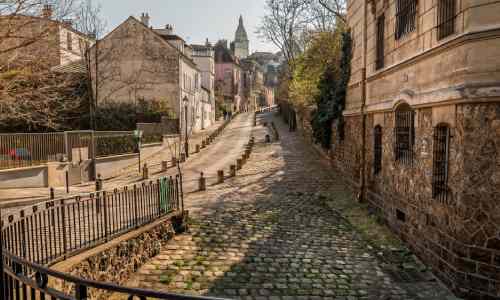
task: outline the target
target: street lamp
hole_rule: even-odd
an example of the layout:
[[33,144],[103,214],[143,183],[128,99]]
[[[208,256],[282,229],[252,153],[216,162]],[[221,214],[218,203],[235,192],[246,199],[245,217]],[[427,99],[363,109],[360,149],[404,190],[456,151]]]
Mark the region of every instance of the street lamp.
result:
[[184,148],[185,150],[185,155],[187,159],[189,156],[189,152],[188,133],[188,106],[189,100],[187,96],[186,95],[183,99],[185,110],[184,109],[185,121],[184,123],[185,127],[185,138],[184,136],[185,142]]

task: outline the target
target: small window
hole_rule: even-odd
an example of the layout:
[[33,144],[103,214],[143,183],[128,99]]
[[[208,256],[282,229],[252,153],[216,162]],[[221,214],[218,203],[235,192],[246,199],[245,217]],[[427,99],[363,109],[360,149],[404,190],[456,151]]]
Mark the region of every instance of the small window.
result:
[[395,36],[396,40],[397,40],[409,33],[415,30],[416,26],[416,12],[417,0],[396,0],[396,21]]
[[448,191],[448,172],[449,150],[450,131],[449,127],[445,124],[441,124],[436,127],[434,131],[433,156],[433,173],[432,184],[433,198],[446,203]]
[[456,7],[456,0],[439,0],[438,5],[438,31],[437,36],[438,40],[442,39],[454,33],[455,31]]
[[73,45],[72,45],[73,43],[72,36],[71,32],[68,32],[67,35],[67,48],[68,50],[72,50],[73,49]]
[[377,19],[377,37],[376,58],[376,70],[378,70],[384,67],[384,44],[385,38],[384,40],[385,32],[385,17],[386,16],[382,15]]
[[380,173],[382,169],[382,127],[379,125],[374,128],[374,167],[373,165],[375,175]]
[[395,113],[395,160],[407,165],[411,165],[413,161],[414,153],[413,149],[415,141],[415,131],[414,124],[415,114],[412,108],[407,104],[401,104],[397,109]]

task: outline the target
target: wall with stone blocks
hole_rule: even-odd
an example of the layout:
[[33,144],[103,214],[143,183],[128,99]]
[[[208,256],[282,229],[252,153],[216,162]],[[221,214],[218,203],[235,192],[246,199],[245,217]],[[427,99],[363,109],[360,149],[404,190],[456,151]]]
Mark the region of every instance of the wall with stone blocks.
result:
[[[171,221],[167,219],[163,219],[162,221],[146,226],[136,231],[125,235],[112,241],[55,265],[51,268],[57,271],[68,273],[74,276],[85,279],[122,285],[126,283],[133,274],[147,261],[151,258],[159,254],[162,244],[170,240],[175,234]],[[74,285],[64,282],[55,280],[48,285],[69,293],[74,291]],[[108,299],[112,296],[108,293],[94,289],[89,289],[89,299]]]

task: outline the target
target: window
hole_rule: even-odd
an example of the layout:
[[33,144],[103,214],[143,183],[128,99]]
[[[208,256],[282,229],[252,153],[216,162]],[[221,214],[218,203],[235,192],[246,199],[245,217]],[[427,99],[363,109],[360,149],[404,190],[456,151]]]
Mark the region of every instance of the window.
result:
[[73,41],[72,40],[72,36],[71,32],[68,32],[67,35],[67,48],[68,50],[72,50],[73,49],[72,45]]
[[433,169],[432,188],[433,198],[443,202],[447,201],[447,194],[448,188],[447,184],[448,178],[448,171],[449,149],[450,131],[449,127],[445,124],[441,124],[436,127],[434,132],[433,155]]
[[456,7],[456,0],[439,0],[438,5],[438,29],[437,36],[438,40],[442,39],[454,33],[455,29]]
[[379,125],[374,128],[374,175],[379,174],[382,168],[382,127]]
[[376,70],[380,69],[384,67],[384,46],[385,24],[385,17],[386,16],[382,15],[377,19],[377,36],[376,57]]
[[395,36],[396,40],[397,40],[416,29],[416,11],[417,0],[397,0],[396,5],[396,21]]
[[401,104],[397,109],[395,113],[395,160],[403,163],[408,165],[412,164],[413,160],[413,148],[415,141],[414,112],[408,104]]

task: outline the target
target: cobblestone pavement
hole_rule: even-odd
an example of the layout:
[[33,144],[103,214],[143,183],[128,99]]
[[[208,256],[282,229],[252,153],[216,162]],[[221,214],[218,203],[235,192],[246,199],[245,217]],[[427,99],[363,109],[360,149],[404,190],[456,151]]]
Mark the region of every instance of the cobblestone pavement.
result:
[[[267,130],[260,125],[253,131],[257,142],[251,159],[237,176],[223,184],[209,187],[207,192],[189,194],[184,201],[190,210],[192,221],[190,232],[176,237],[164,247],[159,255],[144,265],[127,284],[132,287],[152,288],[161,291],[253,300],[360,299],[454,299],[437,281],[419,276],[405,276],[388,271],[378,259],[370,246],[356,232],[346,220],[316,198],[317,192],[327,192],[340,197],[352,197],[338,174],[324,166],[318,157],[297,135],[289,133],[281,121],[275,117],[274,121],[280,131],[281,141],[268,144],[262,142]],[[274,118],[268,114],[265,118]]]

